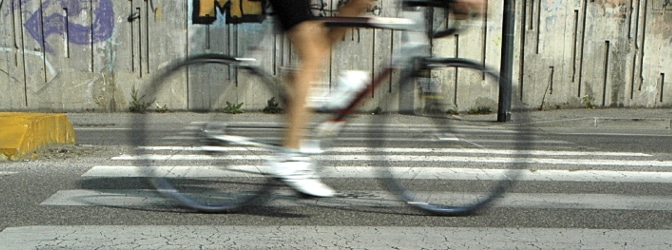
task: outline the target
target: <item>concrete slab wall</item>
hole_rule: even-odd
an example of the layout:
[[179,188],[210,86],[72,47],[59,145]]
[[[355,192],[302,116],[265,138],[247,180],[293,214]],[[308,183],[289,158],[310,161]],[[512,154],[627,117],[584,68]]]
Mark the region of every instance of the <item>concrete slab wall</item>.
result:
[[[189,55],[210,52],[234,54],[268,36],[260,46],[268,49],[262,53],[264,67],[278,77],[297,63],[287,40],[282,35],[269,35],[267,30],[275,24],[270,19],[260,24],[227,25],[222,17],[212,25],[195,25],[190,23],[191,1],[103,0],[0,0],[0,110],[81,111],[120,112],[128,110],[132,87],[140,88],[169,61]],[[590,106],[604,107],[672,107],[672,67],[669,61],[672,53],[672,2],[664,0],[515,0],[516,12],[515,77],[517,98],[528,108],[547,109]],[[221,104],[225,100],[234,103],[245,103],[244,109],[255,110],[263,108],[274,93],[260,92],[255,84],[243,81],[238,86],[225,88],[208,79],[188,79],[195,77],[185,72],[172,81],[169,88],[157,97],[157,103],[172,110],[202,109]],[[366,70],[375,74],[390,62],[390,56],[401,40],[399,32],[352,28],[332,55],[329,69],[324,71],[325,85],[330,86],[340,71],[349,69]],[[472,58],[498,69],[502,39],[501,26],[503,0],[489,0],[487,15],[478,20],[469,31],[447,40],[435,41],[432,53],[436,55]],[[456,109],[465,110],[486,106],[496,110],[497,86],[479,83],[472,79],[461,79],[444,88]],[[396,74],[375,93],[362,109],[371,110],[380,107],[386,110],[397,110],[414,99],[387,95],[396,78]],[[393,1],[377,1],[370,12],[383,16],[395,15],[397,9]],[[434,24],[440,25],[441,13],[435,13]],[[334,6],[339,1],[327,0],[327,5]]]

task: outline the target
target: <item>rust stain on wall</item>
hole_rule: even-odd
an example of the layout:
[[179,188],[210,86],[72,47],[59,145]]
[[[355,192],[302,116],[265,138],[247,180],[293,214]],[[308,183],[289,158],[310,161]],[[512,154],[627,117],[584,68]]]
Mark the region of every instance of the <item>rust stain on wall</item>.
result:
[[669,40],[672,44],[672,11],[667,11],[667,13],[654,14],[653,18],[651,19],[649,24],[650,30],[646,31],[653,35],[662,37],[665,40]]
[[626,0],[596,0],[595,2],[601,5],[606,8],[615,8],[621,6],[626,5],[628,1]]
[[650,29],[651,34],[672,42],[672,0],[657,0],[652,3],[651,17],[648,26]]
[[623,18],[627,17],[628,11],[629,13],[628,8],[629,1],[627,0],[595,0],[595,3],[599,5],[601,8],[605,16],[607,16]]

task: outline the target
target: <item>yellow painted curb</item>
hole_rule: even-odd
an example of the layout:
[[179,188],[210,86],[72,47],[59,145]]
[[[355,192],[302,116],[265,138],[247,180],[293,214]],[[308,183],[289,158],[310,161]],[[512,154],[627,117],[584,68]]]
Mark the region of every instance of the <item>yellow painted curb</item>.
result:
[[46,146],[56,144],[74,144],[76,140],[76,135],[72,125],[65,114],[32,113],[0,112],[0,159],[4,154],[4,158],[17,159],[22,157],[29,153]]

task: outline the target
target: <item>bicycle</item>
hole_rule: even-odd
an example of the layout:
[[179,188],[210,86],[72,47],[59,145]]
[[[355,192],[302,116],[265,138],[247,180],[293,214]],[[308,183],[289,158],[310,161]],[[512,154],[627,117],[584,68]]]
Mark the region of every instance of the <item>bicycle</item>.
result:
[[[418,44],[427,45],[429,32],[418,32],[405,38],[411,46],[401,53],[407,56],[399,58],[380,73],[343,108],[323,112],[322,116],[331,116],[315,125],[304,149],[306,153],[323,154],[332,148],[337,155],[351,152],[338,147],[338,138],[345,133],[358,133],[367,135],[367,151],[374,155],[372,162],[379,164],[376,181],[380,181],[386,189],[410,206],[433,214],[446,215],[467,214],[485,208],[511,187],[526,164],[524,159],[500,162],[504,166],[469,168],[474,166],[466,157],[447,157],[442,154],[463,153],[480,155],[494,153],[525,157],[523,143],[514,143],[500,150],[489,150],[472,141],[460,139],[460,121],[451,115],[447,98],[437,89],[439,79],[475,79],[482,84],[498,84],[509,79],[501,79],[497,72],[486,67],[481,63],[459,58],[438,58],[430,56],[417,56]],[[133,125],[143,131],[140,135],[134,134],[136,153],[135,164],[142,166],[154,188],[164,196],[178,201],[181,205],[203,212],[229,212],[240,211],[250,206],[262,204],[273,197],[273,192],[280,184],[269,176],[265,164],[267,156],[279,147],[270,134],[281,132],[281,126],[269,126],[265,124],[242,124],[231,121],[236,115],[227,115],[213,107],[206,111],[213,116],[206,123],[184,124],[186,136],[167,138],[173,135],[149,128],[147,115],[137,116]],[[199,81],[201,74],[222,74],[231,77],[219,80],[223,89],[245,83],[261,83],[264,93],[270,93],[279,101],[268,106],[281,107],[283,97],[282,81],[262,69],[254,59],[220,54],[205,54],[182,59],[166,67],[163,73],[153,79],[142,93],[150,97],[166,90],[167,83],[187,69],[191,81]],[[400,89],[408,89],[420,85],[424,90],[422,96],[424,108],[412,117],[422,124],[412,128],[385,127],[396,114],[386,113],[370,116],[371,122],[377,126],[354,127],[354,131],[349,131],[345,123],[351,115],[357,113],[357,107],[395,72],[399,72],[399,87],[388,90],[395,97]],[[407,18],[350,17],[328,17],[320,19],[328,26],[342,26],[417,31],[417,22]],[[424,143],[416,151],[430,156],[428,162],[461,163],[465,166],[456,166],[427,168],[396,165],[395,155],[409,145],[390,139],[394,133],[404,133]],[[424,18],[423,8],[448,8],[447,1],[403,0],[406,16]],[[434,38],[449,36],[458,30],[456,22],[444,30],[432,33]],[[163,156],[147,155],[148,150],[164,150]],[[189,159],[193,166],[180,166],[173,162]],[[518,130],[512,136],[517,140],[525,140],[523,132]],[[437,188],[447,191],[439,195],[428,191]],[[440,179],[446,176],[453,178],[452,183],[446,183]],[[333,164],[334,160],[324,155],[321,159]],[[212,106],[220,106],[224,100],[220,100]],[[228,98],[224,92],[219,98]],[[432,171],[422,175],[421,170]],[[229,108],[235,104],[227,103]]]

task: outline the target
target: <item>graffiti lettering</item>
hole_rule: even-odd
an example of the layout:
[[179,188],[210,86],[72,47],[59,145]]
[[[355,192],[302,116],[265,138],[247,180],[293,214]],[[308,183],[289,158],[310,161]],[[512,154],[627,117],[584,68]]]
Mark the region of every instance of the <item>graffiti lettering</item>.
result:
[[216,9],[219,8],[219,10],[226,13],[226,23],[262,22],[265,18],[264,7],[264,2],[256,0],[193,0],[193,5],[198,7],[194,9],[193,18],[193,22],[196,24],[212,24],[216,19]]

